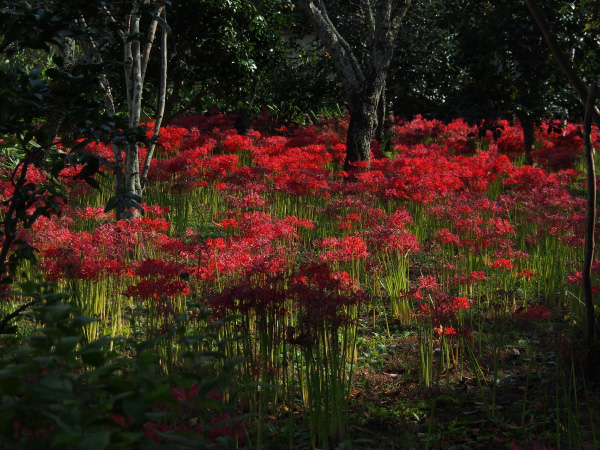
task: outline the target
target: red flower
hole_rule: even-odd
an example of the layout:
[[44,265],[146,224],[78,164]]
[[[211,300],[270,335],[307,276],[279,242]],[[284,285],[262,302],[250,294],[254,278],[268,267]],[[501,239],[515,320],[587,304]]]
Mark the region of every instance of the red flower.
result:
[[466,310],[470,308],[470,301],[468,298],[462,297],[455,297],[452,302],[452,306],[455,311],[460,310],[458,309]]
[[500,271],[504,270],[508,272],[514,268],[514,266],[509,259],[500,258],[495,261],[491,262],[488,262],[488,265],[500,269]]

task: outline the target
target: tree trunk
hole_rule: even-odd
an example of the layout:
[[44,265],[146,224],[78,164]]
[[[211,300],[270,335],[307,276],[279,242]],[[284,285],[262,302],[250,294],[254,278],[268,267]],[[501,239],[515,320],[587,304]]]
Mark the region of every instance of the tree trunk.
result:
[[387,108],[386,101],[386,93],[384,88],[381,94],[379,103],[377,109],[377,126],[375,136],[376,140],[384,146],[387,140],[386,119]]
[[587,198],[586,221],[584,249],[584,264],[582,274],[586,316],[586,338],[589,349],[593,346],[597,338],[597,330],[592,290],[591,271],[595,247],[594,236],[596,217],[596,183],[595,164],[594,160],[595,154],[591,139],[593,109],[597,95],[597,86],[593,83],[590,87],[586,107],[583,128],[583,134],[585,155],[587,174]]
[[353,170],[357,162],[370,160],[370,148],[375,132],[377,125],[377,110],[376,105],[369,107],[366,105],[362,105],[351,111],[349,125],[347,132],[346,145],[347,143],[346,157],[343,170],[348,171]]
[[588,192],[586,215],[586,225],[584,249],[584,267],[582,275],[586,316],[586,341],[588,352],[586,359],[586,369],[588,377],[599,377],[598,367],[600,359],[599,339],[594,307],[594,301],[591,288],[591,264],[594,252],[594,232],[596,217],[596,181],[594,161],[594,152],[591,141],[591,125],[593,120],[600,127],[600,112],[595,104],[596,94],[596,86],[592,85],[588,91],[566,56],[562,51],[547,21],[535,0],[526,0],[527,5],[557,63],[568,79],[581,101],[586,106],[584,124],[584,142],[587,172]]
[[252,125],[252,119],[250,111],[248,107],[243,107],[238,110],[238,116],[235,122],[234,126],[236,130],[239,135],[246,135],[250,129]]
[[532,116],[525,116],[519,118],[523,133],[524,148],[525,158],[525,163],[531,165],[532,163],[532,159],[531,154],[534,148],[535,142],[535,122]]
[[371,49],[365,74],[351,47],[335,27],[328,15],[324,0],[301,0],[300,5],[306,15],[311,21],[316,31],[332,58],[339,78],[343,86],[350,112],[350,121],[347,133],[347,151],[344,166],[345,171],[351,170],[356,162],[370,160],[370,144],[376,133],[378,122],[378,105],[385,106],[382,97],[385,88],[387,72],[393,55],[395,41],[401,21],[410,5],[410,0],[376,0],[373,11],[370,1],[363,1],[361,5],[366,14],[367,26],[370,31]]

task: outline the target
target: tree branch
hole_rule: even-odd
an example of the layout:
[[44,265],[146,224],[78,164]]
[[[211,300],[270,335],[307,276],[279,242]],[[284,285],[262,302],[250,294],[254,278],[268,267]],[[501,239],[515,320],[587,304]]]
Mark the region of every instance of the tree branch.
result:
[[22,305],[11,313],[6,315],[0,322],[0,335],[6,334],[5,330],[11,320],[17,317],[24,311],[35,304],[39,303],[38,299],[31,301]]
[[[167,45],[167,30],[163,26],[161,37],[161,63],[160,84],[157,111],[152,139],[145,158],[140,179],[141,189],[144,189],[156,143],[159,137],[161,124],[164,116],[166,98],[167,86],[167,64],[168,60]],[[161,13],[166,24],[166,13],[163,6]]]
[[359,63],[352,49],[348,43],[339,32],[329,17],[327,11],[324,0],[318,0],[319,6],[324,18],[327,22],[335,34],[337,38],[343,47],[345,49],[350,60],[350,62],[355,72],[360,83],[364,83],[364,77]]
[[369,36],[372,42],[374,40],[375,26],[375,20],[372,9],[371,5],[370,0],[361,0],[361,6],[365,14],[368,26],[370,31]]
[[156,31],[158,24],[158,17],[163,13],[165,6],[161,5],[158,9],[155,17],[151,23],[148,33],[147,38],[146,46],[145,46],[142,58],[141,69],[142,83],[145,79],[145,76],[150,55]]
[[[361,72],[356,71],[357,64],[352,60],[356,61],[352,52],[348,52],[347,42],[344,46],[343,40],[331,22],[321,9],[314,4],[313,0],[300,0],[300,6],[313,25],[317,33],[327,49],[330,53],[339,75],[342,79],[342,81],[348,102],[351,102],[355,93],[359,91],[364,78]],[[321,6],[323,1],[318,0]]]
[[[587,105],[588,95],[588,91],[583,82],[577,74],[562,50],[547,21],[542,11],[535,0],[525,0],[529,9],[541,32],[556,61],[563,72],[567,77],[583,105]],[[592,111],[594,121],[600,126],[600,112],[597,107],[593,104]]]

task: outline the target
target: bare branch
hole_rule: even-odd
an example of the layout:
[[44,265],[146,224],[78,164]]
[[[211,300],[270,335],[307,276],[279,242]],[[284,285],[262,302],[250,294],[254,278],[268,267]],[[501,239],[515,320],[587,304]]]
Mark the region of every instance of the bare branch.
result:
[[[348,51],[348,44],[344,45],[344,41],[327,16],[322,9],[316,6],[312,0],[300,0],[300,6],[311,21],[320,38],[331,55],[339,75],[344,80],[343,84],[347,100],[350,101],[355,93],[360,90],[360,86],[364,77],[361,71],[356,72],[357,64],[353,53]],[[321,0],[317,0],[320,6],[324,5]]]
[[[533,17],[541,31],[543,36],[557,63],[563,72],[567,77],[570,83],[577,94],[582,104],[586,105],[588,98],[588,91],[583,82],[577,74],[562,50],[549,25],[542,11],[535,0],[526,0],[527,5]],[[600,126],[600,112],[597,107],[593,104],[592,109],[594,121]]]
[[[161,62],[160,85],[157,112],[152,139],[144,161],[143,167],[140,179],[141,189],[144,189],[153,155],[160,132],[161,124],[164,116],[167,88],[167,64],[168,60],[167,43],[167,30],[163,26],[161,37]],[[162,17],[166,24],[166,12],[163,7],[161,11]]]
[[361,0],[361,6],[365,14],[367,22],[369,29],[369,37],[372,42],[374,40],[375,26],[375,20],[370,0]]
[[[102,8],[103,10],[106,14],[109,19],[113,24],[117,24],[118,23],[110,11],[106,6],[107,5],[103,5]],[[120,29],[117,29],[117,32],[121,38],[124,42],[127,38],[127,34]]]
[[158,24],[158,17],[163,13],[165,6],[163,5],[158,8],[155,18],[152,21],[148,32],[146,45],[143,53],[141,66],[141,70],[142,82],[144,81],[147,67],[155,35]]

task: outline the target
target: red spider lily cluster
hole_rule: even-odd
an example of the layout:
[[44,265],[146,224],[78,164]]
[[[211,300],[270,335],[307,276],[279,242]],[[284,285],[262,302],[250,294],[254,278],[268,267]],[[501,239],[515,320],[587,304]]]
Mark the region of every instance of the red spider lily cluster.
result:
[[[297,282],[307,276],[304,270],[325,265],[340,278],[351,272],[350,265],[365,267],[364,276],[381,268],[376,259],[381,252],[397,252],[404,255],[438,251],[438,267],[422,267],[445,280],[439,290],[452,299],[452,285],[483,283],[498,271],[535,282],[541,278],[541,263],[531,263],[533,254],[542,242],[581,248],[585,201],[571,192],[581,180],[575,162],[583,147],[575,125],[568,125],[561,134],[537,130],[538,149],[532,154],[538,167],[514,165],[510,160],[521,154],[521,129],[504,121],[501,139],[468,137],[473,128],[460,119],[447,124],[418,117],[410,121],[398,121],[392,131],[393,158],[382,157],[374,144],[371,166],[357,165],[353,183],[345,181],[349,174],[339,170],[344,155],[345,121],[330,121],[322,125],[278,130],[278,135],[255,131],[243,137],[234,132],[232,117],[218,115],[185,117],[163,129],[156,158],[151,167],[148,200],[143,218],[117,222],[100,207],[84,203],[95,194],[67,168],[60,175],[81,208],[65,206],[61,217],[41,218],[32,229],[20,236],[38,248],[41,269],[50,280],[84,279],[88,280],[127,279],[120,295],[132,300],[157,299],[197,293],[222,295],[236,289],[251,297],[249,290],[269,288],[266,280],[278,280],[275,285],[289,284],[314,288],[315,282]],[[190,225],[182,234],[172,232],[173,204],[159,201],[173,197],[185,198],[198,213],[196,218],[213,226],[209,237]],[[113,149],[96,142],[85,150],[112,161]],[[560,282],[573,284],[579,278],[577,261],[568,260],[569,272]],[[368,288],[368,282],[352,272],[351,290]],[[34,168],[27,175],[32,183],[45,183],[45,174]],[[12,185],[4,180],[0,186],[3,199],[11,194]],[[208,213],[202,200],[211,197],[219,206]],[[465,257],[477,262],[465,265]],[[278,206],[285,199],[287,207]]]
[[[584,182],[578,158],[584,149],[576,125],[567,125],[562,133],[546,132],[547,124],[537,129],[533,165],[520,165],[522,136],[519,125],[500,121],[502,136],[471,137],[476,129],[462,120],[445,123],[418,118],[397,122],[391,129],[391,154],[383,155],[377,143],[373,143],[371,164],[360,163],[348,172],[343,171],[347,119],[324,121],[320,126],[268,128],[267,120],[257,120],[257,130],[241,137],[235,130],[233,116],[184,116],[163,129],[150,171],[143,216],[117,222],[112,213],[104,213],[104,198],[77,177],[77,168],[64,169],[58,176],[70,195],[60,215],[39,218],[32,228],[19,230],[19,238],[37,249],[38,270],[67,291],[85,285],[86,295],[103,296],[101,308],[92,308],[89,299],[80,300],[88,314],[116,324],[123,305],[144,310],[148,319],[140,326],[147,337],[165,334],[176,323],[198,328],[205,319],[197,308],[210,309],[214,321],[237,315],[244,318],[233,327],[234,334],[243,329],[256,344],[244,345],[252,377],[263,372],[273,376],[294,363],[278,361],[264,336],[271,332],[274,344],[293,346],[306,356],[318,345],[338,345],[338,330],[356,327],[359,307],[382,295],[407,306],[398,313],[440,341],[472,337],[467,318],[474,310],[499,298],[507,300],[512,318],[527,321],[548,321],[555,302],[581,298],[581,259],[586,201],[580,195]],[[159,442],[163,432],[176,430],[203,433],[202,426],[182,421],[175,429],[173,424],[148,424],[145,433]],[[0,169],[0,198],[9,199],[13,192],[9,169]],[[172,392],[181,405],[194,410],[194,388]],[[85,150],[112,162],[113,148],[94,142]],[[49,180],[44,172],[32,167],[27,174],[27,181],[41,186]],[[237,425],[210,430],[210,438],[241,433]],[[594,293],[600,292],[600,261],[593,265]],[[224,415],[204,423],[204,427],[228,422]],[[339,353],[351,359],[352,347]],[[17,427],[15,433],[28,433]]]

